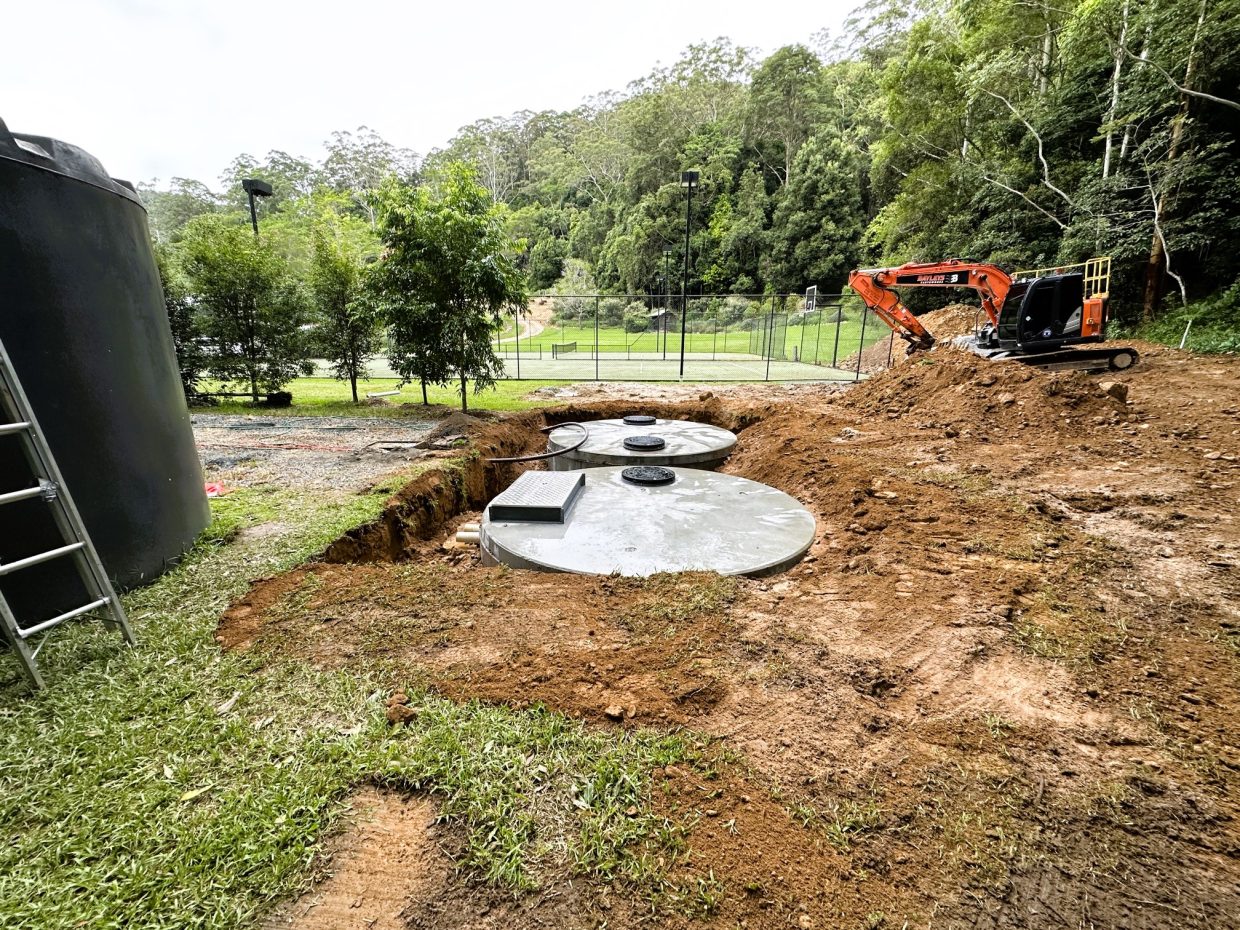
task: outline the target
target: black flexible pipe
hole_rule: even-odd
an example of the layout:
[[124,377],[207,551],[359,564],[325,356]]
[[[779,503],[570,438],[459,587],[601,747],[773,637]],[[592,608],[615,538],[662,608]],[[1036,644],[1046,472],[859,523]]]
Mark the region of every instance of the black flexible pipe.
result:
[[576,427],[582,431],[582,438],[575,445],[551,452],[514,457],[502,458],[490,458],[486,460],[490,463],[515,463],[544,460],[554,458],[575,451],[583,445],[588,438],[588,430],[583,424],[575,422],[566,422],[541,428],[540,432],[547,433],[562,427]]

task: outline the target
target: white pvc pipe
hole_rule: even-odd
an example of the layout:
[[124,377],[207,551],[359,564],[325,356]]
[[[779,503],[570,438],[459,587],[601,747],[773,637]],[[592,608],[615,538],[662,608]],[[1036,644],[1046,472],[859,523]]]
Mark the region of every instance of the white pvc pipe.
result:
[[476,545],[480,543],[480,533],[476,531],[471,531],[459,530],[456,535],[456,542],[464,544],[474,544]]
[[472,532],[478,532],[480,528],[478,523],[462,523],[458,529],[459,531]]

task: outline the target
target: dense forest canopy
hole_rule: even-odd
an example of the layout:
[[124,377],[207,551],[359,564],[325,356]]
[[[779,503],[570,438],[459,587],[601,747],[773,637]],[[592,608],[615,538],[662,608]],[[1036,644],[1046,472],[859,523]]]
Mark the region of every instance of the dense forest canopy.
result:
[[312,225],[327,214],[363,247],[377,248],[373,193],[389,174],[415,181],[422,172],[465,160],[506,215],[509,232],[524,243],[518,258],[532,288],[635,294],[662,292],[667,250],[676,269],[683,257],[686,197],[680,172],[696,169],[689,292],[711,294],[840,290],[850,268],[863,264],[965,257],[1021,267],[1068,263],[1103,254],[1115,257],[1114,307],[1129,319],[1156,317],[1164,307],[1228,288],[1240,275],[1240,0],[877,0],[857,12],[837,40],[824,32],[762,58],[725,39],[689,47],[679,60],[568,112],[525,112],[473,122],[422,161],[365,130],[334,135],[321,165],[275,151],[261,161],[243,154],[226,170],[219,195],[197,180],[142,187],[157,238],[174,245],[196,215],[243,210],[240,177],[262,177],[276,189],[263,208],[263,227],[296,266],[310,262]]

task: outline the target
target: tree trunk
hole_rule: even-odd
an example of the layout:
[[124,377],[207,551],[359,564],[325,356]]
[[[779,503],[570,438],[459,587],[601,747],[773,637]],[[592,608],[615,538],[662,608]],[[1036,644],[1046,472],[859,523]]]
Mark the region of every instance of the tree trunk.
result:
[[425,378],[421,378],[421,387],[424,406],[429,406],[427,383]]
[[1039,95],[1044,97],[1048,91],[1050,70],[1053,56],[1053,36],[1050,11],[1048,4],[1045,0],[1042,5],[1045,27],[1040,64]]
[[355,405],[359,403],[357,384],[359,365],[356,351],[350,349],[348,358],[350,382],[353,402]]
[[1117,114],[1120,100],[1120,84],[1122,72],[1122,64],[1126,53],[1125,46],[1129,13],[1129,0],[1123,0],[1121,29],[1115,54],[1111,86],[1111,99],[1106,118],[1107,127],[1102,172],[1103,179],[1108,178],[1110,174],[1114,135],[1113,123]]
[[461,384],[461,408],[462,412],[468,412],[467,399],[467,379],[465,374],[463,371],[460,376]]
[[256,406],[259,402],[259,397],[257,385],[257,379],[255,373],[251,371],[250,381],[252,401]]
[[1142,315],[1142,321],[1149,324],[1155,317],[1164,292],[1164,280],[1166,265],[1166,257],[1161,238],[1155,230],[1145,275]]
[[[1164,291],[1168,260],[1160,228],[1155,228],[1147,266],[1142,311],[1143,322],[1150,322],[1156,317]],[[1166,161],[1170,165],[1179,157],[1184,128],[1192,100],[1190,95],[1182,93],[1180,110],[1175,118]],[[1196,54],[1209,0],[1202,0],[1194,34],[1187,59],[1183,87],[1191,88],[1195,74]],[[1164,217],[1166,213],[1166,192],[1158,196],[1156,218]]]
[[[1130,122],[1125,128],[1120,148],[1119,159],[1122,162],[1126,160],[1130,143],[1132,138],[1132,126]],[[1140,61],[1143,62],[1148,58],[1149,50],[1149,45],[1152,32],[1152,25],[1147,24],[1141,52],[1139,56]]]

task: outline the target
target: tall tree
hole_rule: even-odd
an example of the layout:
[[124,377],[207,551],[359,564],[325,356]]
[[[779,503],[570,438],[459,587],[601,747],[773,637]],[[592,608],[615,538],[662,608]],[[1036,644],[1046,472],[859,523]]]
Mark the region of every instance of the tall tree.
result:
[[819,116],[822,88],[820,80],[823,65],[807,47],[796,45],[782,48],[765,60],[754,73],[750,94],[747,120],[751,137],[760,150],[765,142],[777,143],[783,163],[770,165],[783,183],[787,183],[793,170],[793,161],[800,147],[810,135]]
[[825,292],[839,292],[860,257],[859,245],[864,223],[861,196],[863,162],[858,150],[837,131],[826,127],[804,144],[796,156],[792,178],[782,190],[773,216],[770,237],[773,285],[780,291],[799,291],[810,285],[816,285]]
[[362,296],[363,257],[356,246],[331,221],[320,221],[313,231],[313,253],[310,267],[309,284],[316,311],[316,343],[324,353],[337,379],[349,381],[354,404],[359,402],[357,381],[368,376],[367,366],[370,359],[380,350],[381,332],[374,304]]
[[493,348],[492,335],[502,323],[502,313],[524,307],[527,297],[526,285],[513,257],[516,245],[506,234],[503,216],[471,167],[461,163],[450,163],[428,184],[417,188],[389,183],[380,194],[380,230],[385,252],[376,273],[376,285],[390,324],[394,353],[398,360],[408,359],[407,372],[441,384],[447,372],[459,380],[462,411],[468,410],[468,381],[473,380],[475,392],[492,385],[502,372],[502,363]]
[[286,261],[268,241],[253,235],[249,228],[217,217],[200,217],[189,224],[182,246],[184,267],[201,313],[202,332],[209,343],[208,372],[224,382],[246,386],[256,404],[262,391],[277,391],[299,374],[308,374],[314,369],[308,360],[306,341],[301,328],[307,321],[305,302]]
[[199,384],[208,366],[208,356],[203,347],[203,336],[189,291],[169,247],[161,244],[156,244],[155,254],[164,297],[164,301],[177,358],[181,383],[187,401],[192,403],[201,399]]
[[328,153],[322,168],[325,181],[336,190],[351,194],[357,207],[374,226],[376,219],[373,196],[387,179],[394,177],[407,182],[413,182],[418,168],[418,159],[415,153],[387,142],[376,132],[365,126],[360,126],[355,134],[347,131],[336,131],[326,145]]
[[151,231],[157,242],[172,243],[177,241],[185,224],[195,217],[214,212],[220,208],[220,201],[205,184],[189,179],[173,177],[167,190],[161,190],[157,187],[158,181],[140,184],[137,190],[147,210]]

